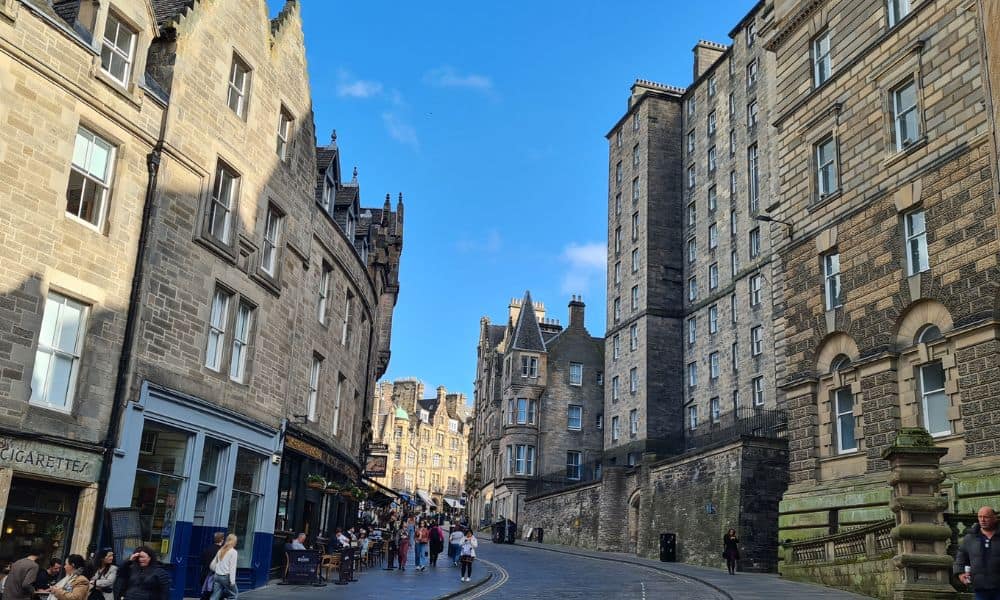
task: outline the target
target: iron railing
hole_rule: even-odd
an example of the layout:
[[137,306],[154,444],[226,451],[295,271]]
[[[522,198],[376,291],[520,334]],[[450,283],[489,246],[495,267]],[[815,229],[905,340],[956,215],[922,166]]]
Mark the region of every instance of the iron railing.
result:
[[892,519],[831,535],[785,544],[787,549],[786,560],[790,563],[816,563],[863,557],[875,558],[892,553],[896,547],[890,533],[896,522]]
[[788,423],[787,412],[779,409],[770,409],[741,407],[736,410],[720,414],[704,423],[699,423],[695,429],[685,428],[685,450],[692,450],[715,444],[734,441],[746,436],[771,439],[784,439],[787,434]]
[[[537,476],[529,480],[527,487],[527,495],[532,496],[561,490],[570,487],[588,483],[592,483],[600,479],[600,461],[592,460],[579,465],[578,472],[571,473],[569,468]],[[570,478],[570,475],[579,475],[579,477]]]

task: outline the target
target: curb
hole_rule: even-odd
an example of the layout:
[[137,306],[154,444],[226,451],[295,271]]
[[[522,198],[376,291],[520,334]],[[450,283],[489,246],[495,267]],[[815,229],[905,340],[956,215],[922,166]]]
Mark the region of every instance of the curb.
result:
[[729,592],[710,582],[701,578],[676,572],[665,568],[627,559],[598,556],[546,547],[542,545],[532,545],[528,546],[521,544],[516,544],[521,547],[526,548],[530,548],[563,554],[611,562],[624,563],[635,565],[670,574],[679,577],[696,581],[716,591],[730,600],[735,600]]
[[459,596],[479,587],[487,583],[492,577],[494,573],[489,572],[486,577],[468,586],[461,589],[435,598],[434,600],[447,600],[459,597]]

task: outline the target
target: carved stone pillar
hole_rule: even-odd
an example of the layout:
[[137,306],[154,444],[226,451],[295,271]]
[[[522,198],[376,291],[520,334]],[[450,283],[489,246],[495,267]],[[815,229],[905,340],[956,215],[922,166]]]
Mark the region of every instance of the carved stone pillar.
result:
[[896,524],[891,533],[897,544],[897,553],[892,560],[898,572],[893,592],[893,600],[926,600],[953,599],[959,597],[950,583],[952,559],[946,552],[951,532],[944,519],[948,499],[939,496],[940,484],[946,477],[939,467],[940,458],[948,452],[946,448],[936,447],[932,438],[923,428],[902,428],[893,444],[883,452],[883,459],[888,461],[891,470],[888,481],[891,487],[890,508],[894,514]]

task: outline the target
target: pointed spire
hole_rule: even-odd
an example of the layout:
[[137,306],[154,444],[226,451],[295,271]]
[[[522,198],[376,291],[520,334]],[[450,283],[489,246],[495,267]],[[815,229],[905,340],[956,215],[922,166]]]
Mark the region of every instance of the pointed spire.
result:
[[513,349],[544,352],[545,347],[535,310],[530,294],[530,290],[526,290],[519,314],[513,337]]
[[381,217],[381,225],[385,227],[388,223],[389,214],[391,213],[390,195],[388,192],[386,195]]

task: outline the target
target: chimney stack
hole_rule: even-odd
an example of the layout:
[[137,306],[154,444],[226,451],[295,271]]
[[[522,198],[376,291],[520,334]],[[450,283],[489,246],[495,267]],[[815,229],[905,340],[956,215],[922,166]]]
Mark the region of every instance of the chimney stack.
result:
[[569,303],[569,324],[568,328],[584,328],[585,306],[581,296],[573,295],[571,300]]

